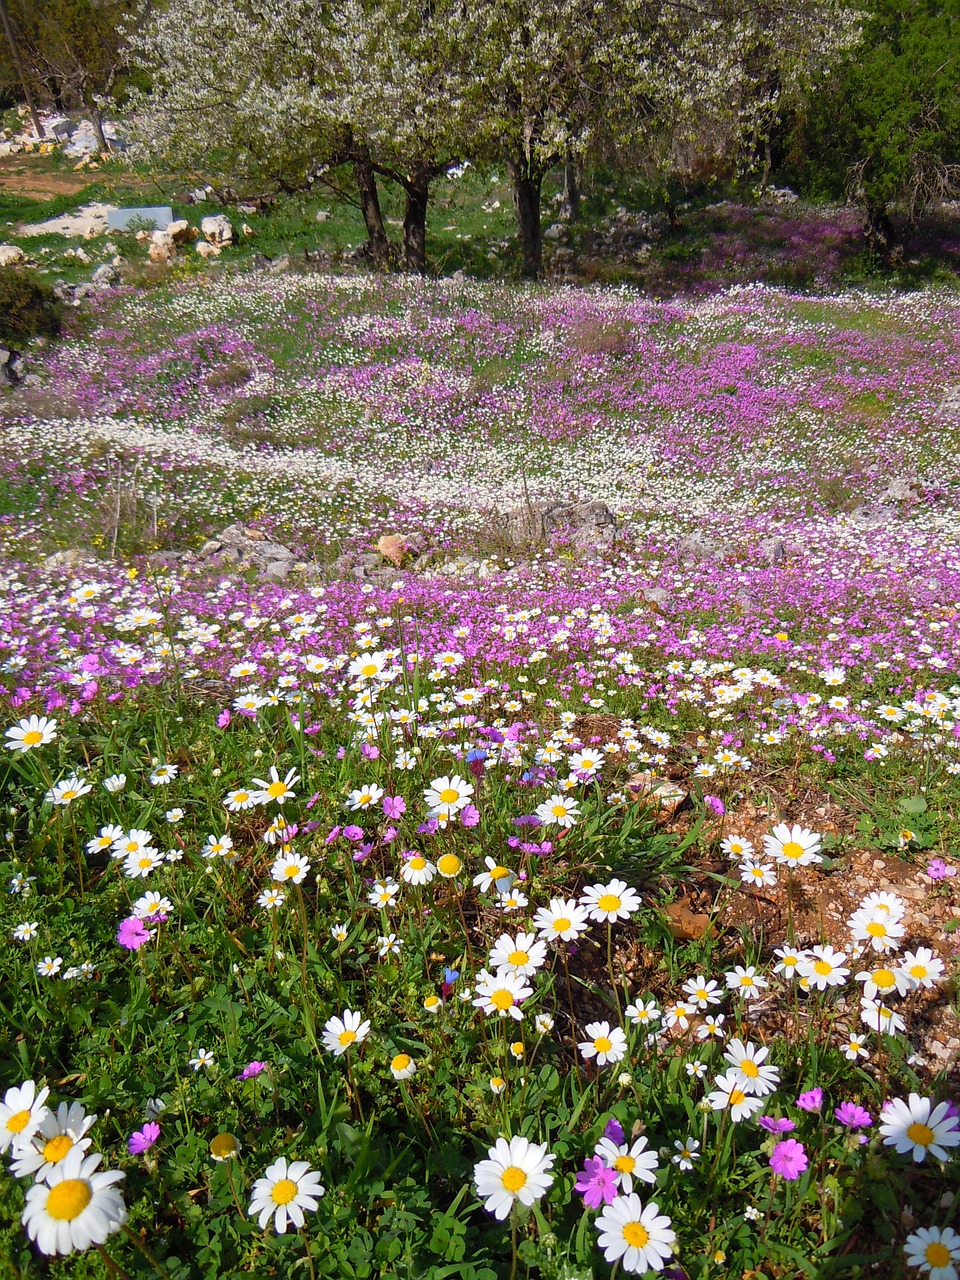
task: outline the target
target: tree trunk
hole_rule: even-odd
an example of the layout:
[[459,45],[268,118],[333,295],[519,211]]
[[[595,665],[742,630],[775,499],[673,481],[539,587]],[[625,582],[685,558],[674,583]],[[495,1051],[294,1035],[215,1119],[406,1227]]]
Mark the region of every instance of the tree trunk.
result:
[[579,167],[572,158],[568,158],[564,166],[564,188],[560,212],[560,217],[567,221],[574,222],[579,219],[581,202],[581,189]]
[[430,176],[418,173],[404,181],[405,201],[403,233],[403,249],[404,269],[408,274],[426,275],[426,224],[429,195]]
[[533,175],[526,163],[507,161],[507,171],[513,185],[513,198],[522,255],[521,274],[524,278],[536,279],[542,272],[542,236],[540,210],[542,174]]
[[385,230],[380,206],[376,179],[372,166],[368,148],[361,145],[354,148],[352,162],[354,177],[357,185],[361,210],[367,232],[369,248],[374,265],[378,271],[388,271],[390,263],[390,246]]
[[868,248],[875,253],[889,266],[900,266],[903,260],[903,246],[886,210],[885,204],[867,206],[864,234]]

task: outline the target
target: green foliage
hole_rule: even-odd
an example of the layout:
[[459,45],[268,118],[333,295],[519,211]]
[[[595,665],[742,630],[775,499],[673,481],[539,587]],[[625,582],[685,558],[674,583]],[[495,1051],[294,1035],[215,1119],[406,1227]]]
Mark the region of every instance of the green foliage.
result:
[[882,209],[894,200],[904,202],[912,216],[957,190],[960,151],[960,5],[954,0],[936,4],[915,0],[903,4],[890,0],[875,0],[870,7],[862,45],[827,76],[805,110],[795,120],[788,142],[787,177],[793,176],[811,195],[837,198],[853,191],[868,209]]
[[30,273],[12,268],[0,268],[0,341],[15,344],[36,336],[54,336],[61,330],[62,306],[55,298],[51,286]]

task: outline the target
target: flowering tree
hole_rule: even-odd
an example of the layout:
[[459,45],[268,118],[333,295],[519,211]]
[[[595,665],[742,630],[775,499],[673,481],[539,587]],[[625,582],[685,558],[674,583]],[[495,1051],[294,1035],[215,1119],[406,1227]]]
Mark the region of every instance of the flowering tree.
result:
[[385,267],[389,250],[368,148],[343,116],[334,89],[337,67],[315,0],[251,0],[243,6],[214,0],[172,0],[166,6],[148,9],[145,22],[131,40],[130,59],[152,76],[152,90],[132,95],[134,130],[130,157],[135,160],[161,160],[182,172],[196,172],[208,179],[290,191],[308,188],[329,167],[345,163],[351,165],[374,262]]

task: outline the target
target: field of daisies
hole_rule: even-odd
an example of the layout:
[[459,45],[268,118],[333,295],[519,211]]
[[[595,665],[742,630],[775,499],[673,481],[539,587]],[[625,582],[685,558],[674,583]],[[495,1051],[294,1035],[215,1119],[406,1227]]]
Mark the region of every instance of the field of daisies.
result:
[[[953,292],[809,297],[757,286],[659,303],[627,291],[252,273],[117,290],[74,318],[64,340],[29,357],[38,381],[0,398],[0,693],[4,698],[0,1037],[0,1277],[576,1279],[657,1273],[675,1280],[865,1277],[958,1280],[960,1104],[958,996],[960,708],[960,300]],[[490,514],[549,499],[605,502],[618,519],[614,543],[590,547],[562,534],[523,548],[496,537]],[[159,553],[196,550],[234,520],[290,547],[302,566],[275,583],[239,566]],[[379,567],[372,581],[344,568],[351,554]]]

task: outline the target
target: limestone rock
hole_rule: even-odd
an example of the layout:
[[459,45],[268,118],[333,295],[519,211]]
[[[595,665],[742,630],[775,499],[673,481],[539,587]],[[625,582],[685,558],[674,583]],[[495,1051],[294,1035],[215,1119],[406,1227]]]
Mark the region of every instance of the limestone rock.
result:
[[575,545],[582,550],[594,550],[611,547],[616,536],[616,518],[604,502],[567,503],[547,500],[532,502],[503,513],[497,513],[490,519],[488,531],[495,541],[501,541],[513,550],[523,550],[547,542],[554,533],[567,533]]
[[219,245],[209,243],[206,241],[199,241],[196,246],[196,252],[202,259],[209,260],[219,258],[221,254],[221,250]]
[[226,215],[218,214],[203,218],[201,225],[201,231],[206,241],[210,244],[220,246],[232,243],[233,239],[233,229]]
[[19,246],[11,245],[0,245],[0,267],[5,267],[19,264],[24,262],[26,257],[23,250]]

